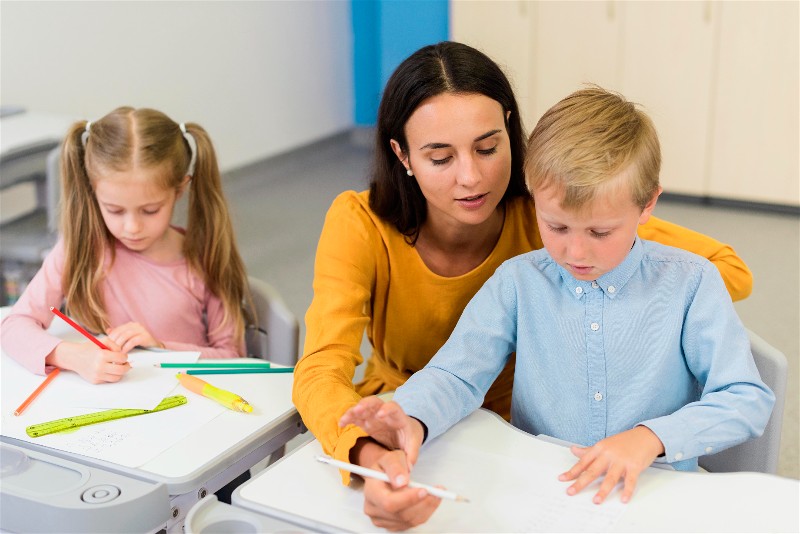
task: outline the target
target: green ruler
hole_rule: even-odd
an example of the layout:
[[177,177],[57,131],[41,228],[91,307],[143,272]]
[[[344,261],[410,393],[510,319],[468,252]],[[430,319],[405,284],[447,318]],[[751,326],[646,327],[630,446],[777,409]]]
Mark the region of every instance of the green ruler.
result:
[[179,406],[187,403],[186,397],[182,395],[178,395],[164,398],[158,406],[152,410],[140,409],[114,409],[60,419],[38,424],[31,425],[26,428],[26,433],[31,437],[40,437],[46,435],[80,427],[117,419],[147,414],[165,410]]

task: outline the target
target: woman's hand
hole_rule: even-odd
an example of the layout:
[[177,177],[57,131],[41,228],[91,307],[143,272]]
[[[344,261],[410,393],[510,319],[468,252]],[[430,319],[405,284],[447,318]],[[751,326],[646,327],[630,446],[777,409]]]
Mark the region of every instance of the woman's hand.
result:
[[364,398],[346,412],[340,419],[339,426],[343,427],[350,423],[360,427],[370,435],[374,440],[390,449],[400,449],[406,453],[411,468],[417,459],[419,450],[424,438],[424,430],[421,422],[405,414],[401,407],[395,402],[386,403],[379,398],[374,396]]
[[560,475],[558,480],[565,481],[577,480],[567,490],[568,495],[575,495],[600,476],[606,474],[593,500],[595,504],[601,504],[620,480],[624,481],[621,499],[625,504],[630,500],[637,482],[639,474],[651,464],[656,457],[664,452],[663,444],[653,431],[644,426],[637,426],[632,429],[601,440],[591,447],[571,447],[571,451],[581,459],[570,470]]
[[376,526],[394,531],[404,530],[420,525],[429,519],[441,502],[439,498],[428,494],[425,490],[407,487],[412,466],[416,461],[424,436],[422,423],[406,415],[400,406],[393,402],[385,403],[377,397],[366,397],[342,416],[340,426],[355,424],[369,433],[372,439],[361,438],[351,452],[351,462],[386,473],[391,483],[368,478],[364,481],[364,511]]
[[393,531],[406,530],[417,526],[427,521],[439,506],[441,499],[428,494],[424,489],[407,487],[410,471],[405,453],[397,451],[387,451],[369,468],[387,473],[392,482],[391,484],[370,478],[365,479],[364,486],[364,511],[376,526]]
[[136,346],[147,347],[165,348],[163,344],[154,338],[144,326],[139,323],[134,322],[130,322],[111,329],[106,335],[119,346],[121,351],[126,353],[132,351]]
[[127,361],[128,357],[115,342],[103,337],[103,342],[110,350],[101,349],[93,343],[83,343],[61,342],[45,360],[46,364],[73,371],[79,374],[84,380],[95,384],[111,382],[118,382],[132,368]]

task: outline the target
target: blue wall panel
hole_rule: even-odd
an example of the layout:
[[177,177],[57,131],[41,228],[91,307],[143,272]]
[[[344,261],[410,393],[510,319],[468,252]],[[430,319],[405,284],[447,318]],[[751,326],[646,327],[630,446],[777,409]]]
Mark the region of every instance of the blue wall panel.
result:
[[374,126],[381,93],[387,80],[399,63],[420,47],[449,39],[449,0],[351,0],[354,38],[354,58],[355,126]]

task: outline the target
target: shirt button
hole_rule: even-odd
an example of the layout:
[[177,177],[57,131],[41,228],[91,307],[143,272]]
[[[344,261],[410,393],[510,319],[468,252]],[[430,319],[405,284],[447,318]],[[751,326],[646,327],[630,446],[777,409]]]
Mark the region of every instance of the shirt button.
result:
[[596,281],[592,281],[592,284],[591,284],[594,289],[596,289],[600,286],[599,285]]
[[607,289],[608,292],[614,294],[616,290],[615,286],[610,285]]
[[683,458],[683,454],[680,452],[679,452],[674,455],[674,460],[676,460],[677,461],[682,459]]
[[598,323],[594,322],[596,323],[591,323],[590,327],[592,331],[596,331],[599,330],[600,327]]
[[603,397],[602,393],[598,392],[597,391],[594,395],[594,400],[599,401],[600,401],[604,398]]
[[576,294],[581,295],[583,291],[582,287],[576,287],[575,290]]
[[706,454],[710,454],[713,450],[713,448],[709,446],[705,448],[705,452]]

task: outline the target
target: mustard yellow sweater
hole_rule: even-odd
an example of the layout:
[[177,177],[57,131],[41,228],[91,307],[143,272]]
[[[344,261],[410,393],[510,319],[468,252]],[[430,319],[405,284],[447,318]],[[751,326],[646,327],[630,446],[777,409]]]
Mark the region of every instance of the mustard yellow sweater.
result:
[[[293,400],[307,427],[321,443],[326,453],[342,461],[349,461],[349,452],[358,438],[366,435],[360,428],[351,425],[343,429],[338,426],[339,417],[363,396],[393,391],[427,363],[448,338],[467,303],[502,262],[512,257],[543,246],[538,230],[533,203],[525,199],[515,199],[507,204],[502,234],[490,256],[473,271],[458,277],[447,278],[432,273],[423,262],[417,252],[393,226],[379,218],[368,206],[368,192],[347,191],[339,195],[328,211],[317,249],[313,284],[314,296],[306,315],[305,354],[295,369]],[[638,230],[642,238],[686,249],[709,259],[717,266],[734,301],[749,296],[753,275],[731,247],[701,234],[653,217]],[[488,392],[484,406],[509,419],[514,362],[513,358]],[[353,385],[355,367],[364,361],[360,349],[365,330],[372,350],[363,381]]]

